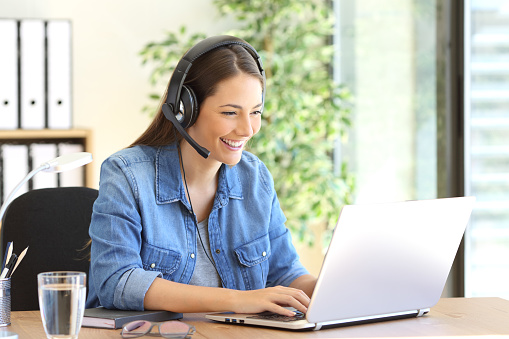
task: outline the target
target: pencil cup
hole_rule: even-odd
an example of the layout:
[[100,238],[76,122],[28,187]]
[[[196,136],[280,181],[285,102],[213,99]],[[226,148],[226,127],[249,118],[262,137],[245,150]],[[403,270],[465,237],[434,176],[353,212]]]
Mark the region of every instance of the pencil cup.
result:
[[11,324],[11,278],[0,279],[0,327],[7,326]]

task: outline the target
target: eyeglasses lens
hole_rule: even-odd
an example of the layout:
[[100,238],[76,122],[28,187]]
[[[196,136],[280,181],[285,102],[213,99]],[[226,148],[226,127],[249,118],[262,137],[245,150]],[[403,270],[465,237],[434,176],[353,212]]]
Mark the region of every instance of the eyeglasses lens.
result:
[[185,338],[189,334],[193,334],[194,330],[188,324],[177,321],[169,321],[161,324],[159,328],[161,335],[168,338]]
[[121,334],[123,338],[134,338],[143,336],[150,332],[153,326],[159,324],[159,331],[161,336],[168,338],[185,338],[189,335],[191,335],[195,332],[194,327],[184,323],[177,321],[169,321],[161,323],[154,323],[147,321],[140,320],[128,323],[124,326]]
[[147,321],[135,321],[129,323],[125,325],[122,331],[122,336],[125,338],[132,338],[142,336],[148,332],[150,330],[151,326],[151,322]]

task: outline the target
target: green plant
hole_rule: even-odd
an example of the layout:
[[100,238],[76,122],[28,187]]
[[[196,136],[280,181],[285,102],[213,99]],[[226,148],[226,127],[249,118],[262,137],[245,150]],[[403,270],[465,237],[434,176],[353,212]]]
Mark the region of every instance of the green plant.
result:
[[[308,227],[311,221],[325,221],[329,230],[334,227],[341,204],[351,204],[354,187],[354,177],[348,173],[346,162],[335,173],[332,158],[335,139],[346,137],[346,129],[350,124],[349,116],[351,96],[347,88],[333,82],[330,69],[334,47],[328,42],[333,32],[333,14],[324,0],[303,1],[299,0],[215,0],[215,4],[223,15],[233,16],[240,24],[241,28],[224,33],[237,36],[249,42],[259,53],[263,61],[267,79],[267,90],[261,130],[251,141],[250,150],[264,162],[272,173],[282,208],[288,218],[287,225],[299,239],[312,243],[314,238]],[[140,53],[144,63],[150,62],[155,65],[151,78],[153,85],[162,78],[168,78],[183,52],[206,36],[202,34],[187,35],[185,26],[177,33],[169,32],[165,40],[147,44]],[[159,100],[159,95],[150,95],[155,99]],[[145,112],[154,109],[146,107]]]

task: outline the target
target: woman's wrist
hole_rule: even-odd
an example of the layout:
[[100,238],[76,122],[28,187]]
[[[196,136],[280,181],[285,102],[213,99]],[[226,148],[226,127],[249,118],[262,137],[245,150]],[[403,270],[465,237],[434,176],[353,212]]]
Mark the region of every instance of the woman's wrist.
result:
[[222,289],[220,290],[224,293],[218,293],[217,296],[219,297],[219,301],[218,306],[219,304],[220,311],[227,311],[231,312],[231,311],[235,312],[239,309],[238,308],[237,306],[240,301],[242,294],[245,291],[230,289]]

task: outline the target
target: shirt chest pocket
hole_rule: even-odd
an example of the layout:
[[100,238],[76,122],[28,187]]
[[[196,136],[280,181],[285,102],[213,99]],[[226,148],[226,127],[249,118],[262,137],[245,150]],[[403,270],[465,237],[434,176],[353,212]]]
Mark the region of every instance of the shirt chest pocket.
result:
[[269,270],[268,259],[271,254],[270,242],[268,234],[265,235],[239,247],[234,250],[237,256],[240,266],[246,290],[259,289],[265,287],[268,271]]
[[163,273],[163,278],[167,279],[171,279],[173,274],[179,267],[182,259],[182,255],[178,252],[168,249],[158,247],[144,243],[141,250],[141,256],[143,268],[148,271],[155,271]]

